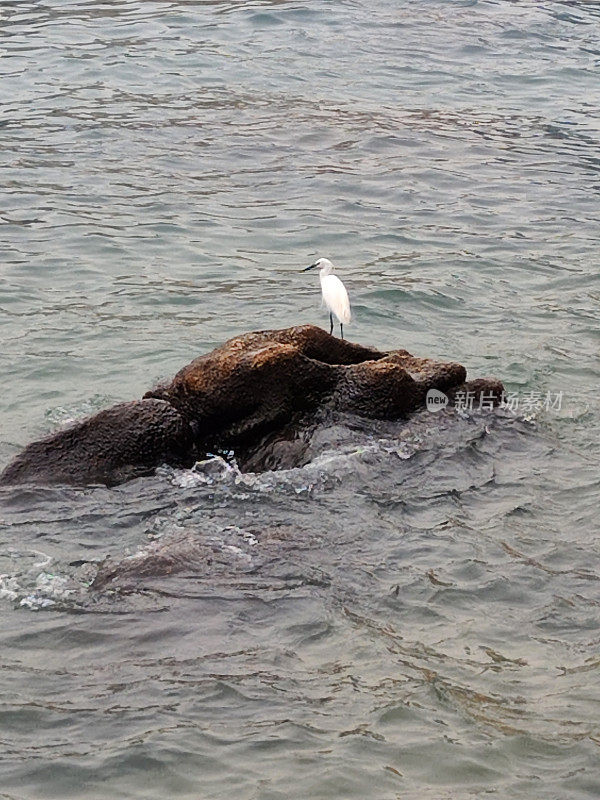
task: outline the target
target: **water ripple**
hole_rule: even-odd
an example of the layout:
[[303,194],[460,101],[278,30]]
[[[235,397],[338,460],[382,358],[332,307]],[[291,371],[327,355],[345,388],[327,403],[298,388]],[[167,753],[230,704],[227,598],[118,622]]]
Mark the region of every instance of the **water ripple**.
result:
[[316,285],[297,273],[317,252],[339,263],[354,306],[353,338],[463,362],[475,373],[499,374],[516,393],[564,392],[562,408],[531,416],[416,417],[406,426],[340,422],[316,438],[304,468],[258,475],[164,470],[116,490],[14,489],[0,491],[0,600],[4,710],[3,796],[184,797],[288,797],[292,780],[298,797],[358,797],[459,798],[492,791],[518,799],[538,796],[597,797],[598,535],[598,291],[595,263],[598,235],[598,6],[592,3],[402,2],[318,4],[270,0],[25,2],[0,7],[1,94],[0,317],[4,382],[0,454],[3,464],[27,441],[103,406],[138,395],[200,353],[245,329],[324,321]]

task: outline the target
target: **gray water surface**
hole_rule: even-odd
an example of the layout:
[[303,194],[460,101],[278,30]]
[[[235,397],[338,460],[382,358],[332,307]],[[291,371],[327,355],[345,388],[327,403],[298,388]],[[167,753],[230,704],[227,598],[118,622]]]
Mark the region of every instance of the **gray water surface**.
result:
[[513,411],[419,414],[408,423],[369,423],[344,416],[318,436],[311,462],[297,470],[242,475],[232,463],[211,475],[168,469],[115,489],[12,488],[0,490],[0,797],[15,800],[46,798],[409,798],[597,798],[600,793],[600,542],[597,523],[600,450],[598,276],[600,161],[600,6],[587,2],[198,2],[23,2],[0,4],[0,183],[1,466],[27,442],[109,404],[136,397],[199,354],[244,331],[310,322],[327,326],[316,276],[297,272],[320,255],[333,259],[350,293],[355,319],[345,332],[355,341],[463,362],[472,375],[498,375],[520,405]]

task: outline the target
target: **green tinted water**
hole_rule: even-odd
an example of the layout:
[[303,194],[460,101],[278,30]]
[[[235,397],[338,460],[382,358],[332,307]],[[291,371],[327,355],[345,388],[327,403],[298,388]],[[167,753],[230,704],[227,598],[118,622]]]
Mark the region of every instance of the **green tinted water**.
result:
[[[398,432],[332,433],[330,460],[315,469],[254,484],[198,486],[172,474],[110,492],[12,492],[2,495],[2,645],[5,692],[3,749],[6,797],[462,797],[493,790],[510,797],[598,797],[598,758],[598,371],[599,9],[587,2],[233,3],[76,2],[4,3],[0,11],[1,84],[0,321],[3,342],[0,455],[3,466],[22,445],[65,421],[140,394],[205,350],[245,330],[310,322],[326,326],[316,276],[297,272],[320,255],[332,258],[350,292],[355,320],[346,334],[357,341],[465,362],[472,373],[501,376],[531,422],[477,419],[439,434],[422,418],[398,452]],[[178,547],[182,535],[212,546],[211,569],[202,549],[185,580],[138,586],[132,596],[90,599],[86,587],[95,570],[77,563],[135,552],[157,538]],[[557,408],[543,409],[548,392]]]

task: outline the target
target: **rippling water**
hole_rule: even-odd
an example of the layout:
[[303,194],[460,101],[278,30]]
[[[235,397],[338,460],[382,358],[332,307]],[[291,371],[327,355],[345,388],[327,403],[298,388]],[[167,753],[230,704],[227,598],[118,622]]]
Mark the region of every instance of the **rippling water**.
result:
[[[136,397],[206,349],[248,329],[325,322],[316,279],[297,271],[322,254],[338,264],[354,305],[353,339],[464,362],[474,374],[499,375],[521,403],[516,413],[419,414],[407,424],[373,424],[343,417],[316,438],[312,460],[302,469],[253,475],[217,462],[208,473],[166,470],[115,489],[6,488],[0,492],[1,798],[414,798],[595,798],[599,796],[600,544],[596,522],[599,484],[598,254],[600,6],[587,2],[288,2],[29,2],[0,4],[0,294],[3,384],[0,459],[4,465],[27,441],[108,404]],[[559,408],[542,408],[547,394],[562,397]]]

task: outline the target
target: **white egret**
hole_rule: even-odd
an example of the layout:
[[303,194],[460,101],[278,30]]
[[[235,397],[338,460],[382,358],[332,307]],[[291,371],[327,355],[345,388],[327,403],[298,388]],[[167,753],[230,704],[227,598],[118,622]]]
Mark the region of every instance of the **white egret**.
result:
[[341,337],[343,340],[343,324],[350,323],[351,319],[350,303],[347,291],[343,283],[333,272],[334,268],[332,262],[325,258],[320,258],[302,271],[304,272],[318,267],[323,301],[329,311],[330,317],[330,336],[333,332],[333,315],[337,316],[340,326]]

